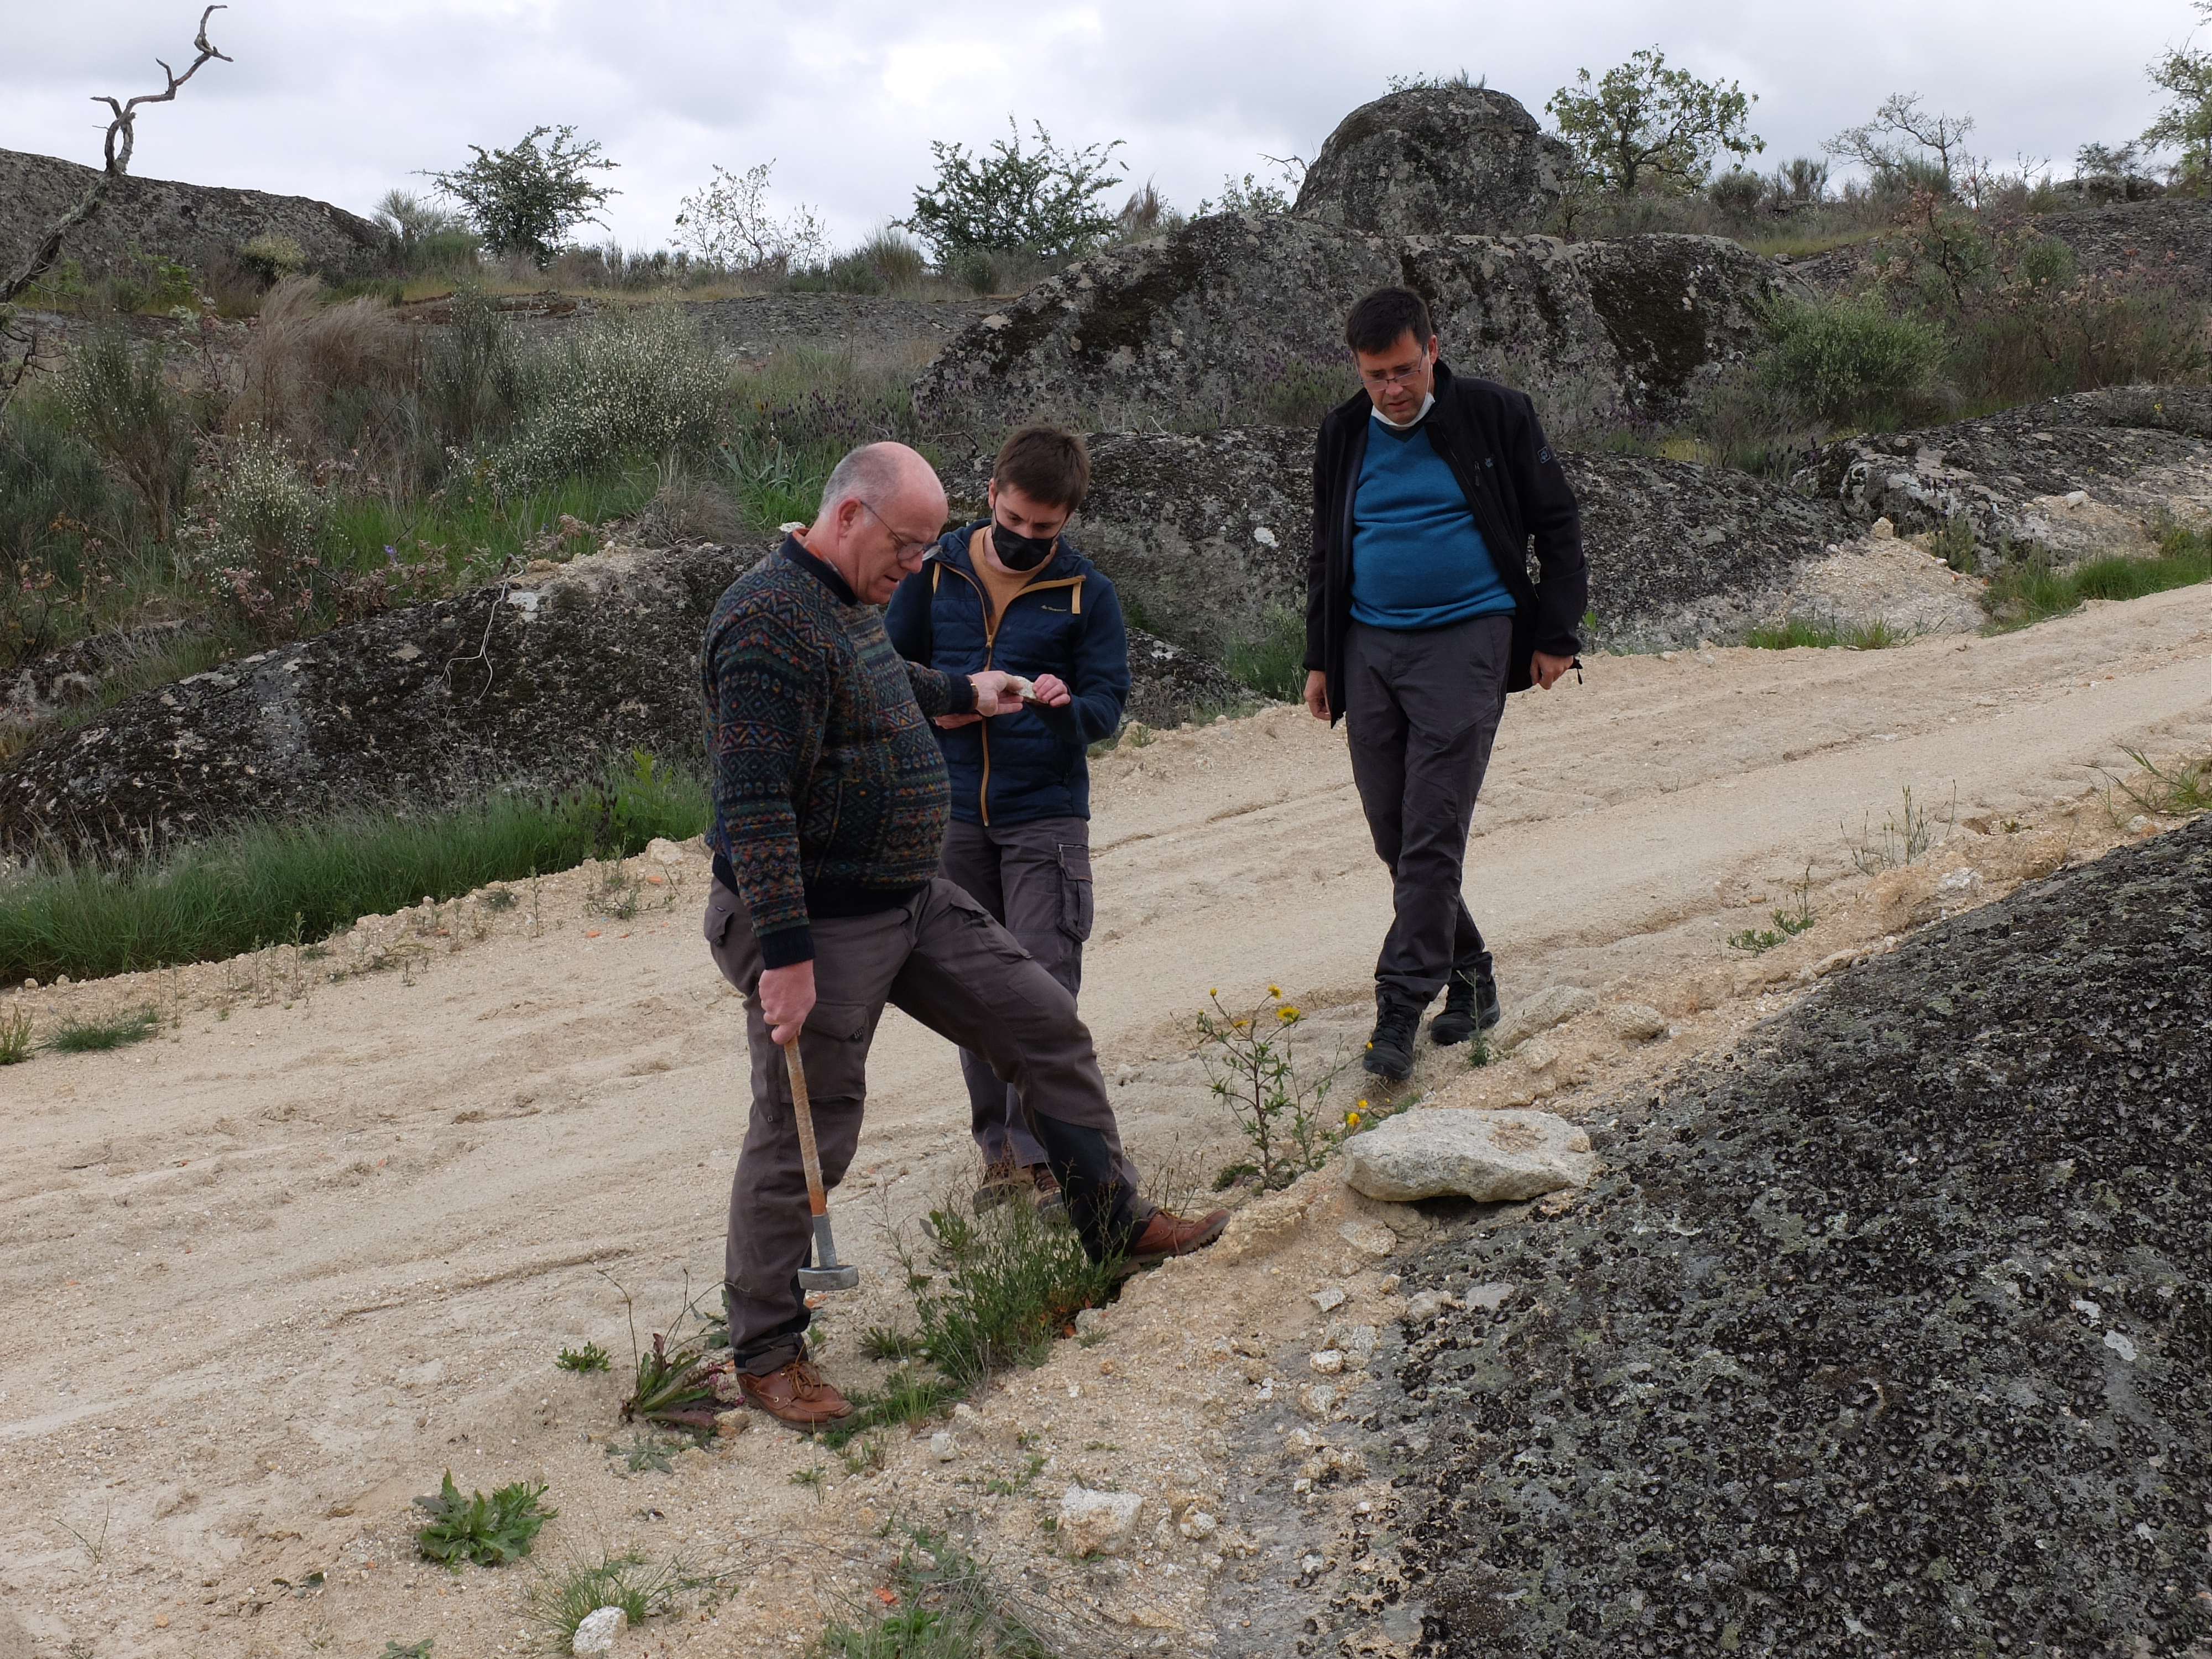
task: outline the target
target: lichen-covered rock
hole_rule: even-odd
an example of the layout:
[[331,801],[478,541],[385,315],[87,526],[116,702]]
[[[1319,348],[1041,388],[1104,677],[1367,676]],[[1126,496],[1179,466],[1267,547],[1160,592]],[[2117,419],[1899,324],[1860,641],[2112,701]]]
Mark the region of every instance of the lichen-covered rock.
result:
[[1407,1460],[1393,1528],[1428,1652],[1578,1659],[1646,1650],[1765,1655],[2203,1652],[2212,1640],[2203,1506],[2212,1499],[2212,1397],[2203,1388],[2212,1257],[2203,1196],[2212,1187],[2212,819],[2200,820],[1940,925],[1861,968],[1838,973],[1723,1065],[1668,1083],[1661,1105],[1627,1102],[1601,1147],[1608,1169],[1564,1216],[1460,1234],[1405,1268],[1409,1294],[1500,1279],[1519,1288],[1495,1310],[1450,1310],[1412,1333],[1373,1421]]
[[[273,648],[126,700],[86,726],[46,738],[0,772],[0,847],[94,849],[198,837],[227,823],[381,803],[418,807],[501,789],[555,789],[594,780],[640,750],[696,770],[704,762],[697,658],[707,621],[724,589],[759,556],[759,550],[701,545],[660,550],[619,550]],[[1173,645],[1133,631],[1131,718],[1167,726],[1238,702],[1245,694],[1217,667]]]
[[1520,102],[1503,92],[1474,86],[1419,87],[1390,94],[1355,109],[1332,132],[1305,173],[1293,211],[1350,228],[1392,235],[1516,233],[1540,229],[1559,200],[1573,158],[1561,141],[1544,132]]
[[[99,212],[69,234],[63,254],[93,272],[128,254],[162,255],[197,267],[235,252],[258,236],[272,234],[289,238],[307,258],[307,269],[335,277],[380,275],[396,270],[399,250],[392,234],[369,220],[311,198],[130,176],[118,182]],[[52,223],[76,207],[98,176],[99,169],[49,156],[0,149],[0,267],[13,273]]]
[[2034,222],[2037,231],[2063,241],[2074,254],[2077,272],[2173,285],[2200,295],[2212,289],[2212,199],[2172,194],[2152,200],[2112,204],[2067,213],[2045,215]]
[[1939,532],[1958,523],[1969,528],[1984,565],[2036,550],[2063,562],[2102,553],[2148,551],[2166,520],[2212,518],[2212,390],[2193,386],[2112,388],[2060,397],[1946,427],[1847,440],[1828,447],[1798,476],[1800,484],[1828,498],[1856,524],[1870,526],[1885,517],[1900,535]]
[[1717,238],[1653,236],[1571,246],[1547,237],[1457,234],[1387,238],[1297,216],[1216,216],[1194,221],[1162,237],[1075,263],[984,318],[952,341],[915,382],[916,405],[928,419],[963,428],[984,448],[1008,427],[1044,417],[1094,428],[1194,428],[1275,417],[1270,411],[1351,392],[1352,383],[1341,333],[1345,313],[1363,294],[1385,283],[1409,283],[1430,301],[1445,356],[1458,368],[1504,380],[1531,393],[1561,431],[1633,413],[1663,416],[1724,364],[1757,343],[1752,311],[1784,281],[1772,264]]

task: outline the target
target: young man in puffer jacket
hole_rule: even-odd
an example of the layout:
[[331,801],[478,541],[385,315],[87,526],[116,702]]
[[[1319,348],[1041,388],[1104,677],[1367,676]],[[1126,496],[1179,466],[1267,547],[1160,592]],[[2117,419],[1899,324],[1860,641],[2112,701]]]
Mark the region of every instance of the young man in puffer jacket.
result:
[[[951,786],[951,819],[942,856],[942,873],[983,904],[1073,996],[1079,990],[1083,944],[1091,930],[1093,902],[1088,842],[1087,746],[1115,732],[1130,684],[1124,621],[1113,584],[1060,534],[1088,492],[1091,465],[1081,437],[1042,425],[1016,432],[1000,451],[988,492],[989,517],[944,536],[919,571],[903,580],[886,608],[885,629],[900,655],[950,674],[996,668],[1033,683],[1023,710],[987,721],[966,714],[936,718]],[[994,1202],[1026,1186],[1042,1210],[1055,1208],[1060,1196],[1043,1151],[1024,1126],[1018,1101],[977,1054],[962,1050],[975,1138],[987,1169],[979,1202]]]

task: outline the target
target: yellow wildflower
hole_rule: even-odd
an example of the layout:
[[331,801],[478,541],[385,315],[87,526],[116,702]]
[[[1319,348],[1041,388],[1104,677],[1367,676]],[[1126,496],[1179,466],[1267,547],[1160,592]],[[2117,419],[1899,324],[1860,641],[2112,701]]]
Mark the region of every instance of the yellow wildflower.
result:
[[1361,1114],[1356,1110],[1346,1114],[1346,1121],[1347,1127],[1356,1128],[1361,1121]]
[[1295,1006],[1285,1005],[1277,1009],[1277,1018],[1285,1024],[1294,1022],[1301,1017],[1301,1012]]
[[1268,988],[1268,995],[1272,998],[1279,998],[1282,994],[1279,987],[1271,984]]

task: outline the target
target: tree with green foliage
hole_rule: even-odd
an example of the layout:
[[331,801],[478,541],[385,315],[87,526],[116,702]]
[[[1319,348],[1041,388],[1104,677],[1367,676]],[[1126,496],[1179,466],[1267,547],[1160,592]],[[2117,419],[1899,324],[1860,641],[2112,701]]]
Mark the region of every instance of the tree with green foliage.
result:
[[[2184,181],[2201,181],[2212,174],[2212,52],[2196,47],[2186,40],[2147,68],[2150,80],[2171,99],[2141,138],[2144,147],[2154,149],[2174,148],[2181,152],[2177,173]],[[2212,21],[2212,0],[2192,0],[2200,18]]]
[[1823,145],[1828,155],[1862,164],[1878,183],[1905,187],[1930,188],[1948,196],[1961,173],[1980,176],[1984,167],[1964,149],[1964,141],[1976,125],[1972,113],[1957,116],[1923,109],[1920,94],[1893,94],[1881,104],[1872,121],[1844,130]]
[[[471,144],[476,159],[458,170],[423,173],[441,193],[458,200],[494,252],[526,254],[542,265],[553,257],[569,231],[582,222],[600,222],[596,211],[617,191],[589,179],[589,173],[614,169],[618,164],[602,156],[599,141],[575,143],[574,126],[537,126],[509,149],[489,149]],[[551,143],[539,145],[550,133]]]
[[1577,88],[1559,89],[1546,105],[1561,137],[1575,153],[1583,179],[1598,188],[1627,198],[1645,191],[1674,195],[1704,187],[1715,160],[1723,150],[1741,158],[1765,149],[1762,138],[1746,131],[1753,94],[1743,94],[1738,82],[1701,82],[1685,70],[1668,68],[1663,53],[1656,48],[1641,50],[1595,81],[1586,69],[1578,71]]
[[1127,167],[1112,160],[1122,140],[1065,151],[1056,147],[1042,122],[1033,123],[1036,147],[1025,150],[1017,125],[1009,115],[1010,137],[973,155],[957,143],[931,142],[937,170],[934,183],[915,191],[913,214],[902,224],[927,243],[939,264],[969,250],[1028,252],[1050,259],[1075,256],[1089,249],[1116,229],[1117,214],[1099,199],[1119,185]]

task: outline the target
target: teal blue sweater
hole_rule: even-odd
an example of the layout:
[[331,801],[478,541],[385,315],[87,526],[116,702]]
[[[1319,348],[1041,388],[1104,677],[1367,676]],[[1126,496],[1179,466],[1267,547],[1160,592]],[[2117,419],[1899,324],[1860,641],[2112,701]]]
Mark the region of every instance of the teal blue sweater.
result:
[[1402,434],[1371,419],[1353,507],[1352,613],[1354,621],[1391,630],[1437,629],[1486,615],[1513,613],[1516,602],[1498,573],[1455,475],[1431,445],[1425,423]]

